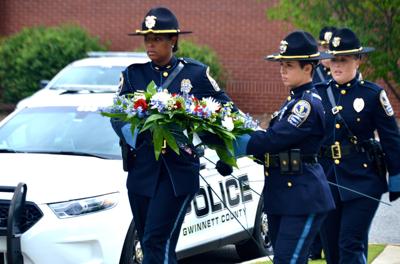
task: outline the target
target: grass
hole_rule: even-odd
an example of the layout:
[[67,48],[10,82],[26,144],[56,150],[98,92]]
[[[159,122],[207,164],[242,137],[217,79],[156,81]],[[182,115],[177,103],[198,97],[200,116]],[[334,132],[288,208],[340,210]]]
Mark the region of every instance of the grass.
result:
[[[372,262],[384,249],[386,245],[380,244],[370,244],[368,248],[368,264],[372,263]],[[317,260],[313,261],[309,261],[309,264],[326,264],[326,261],[324,260]],[[270,264],[273,262],[269,261],[262,261],[264,262],[259,261],[261,262],[256,262],[253,264]]]

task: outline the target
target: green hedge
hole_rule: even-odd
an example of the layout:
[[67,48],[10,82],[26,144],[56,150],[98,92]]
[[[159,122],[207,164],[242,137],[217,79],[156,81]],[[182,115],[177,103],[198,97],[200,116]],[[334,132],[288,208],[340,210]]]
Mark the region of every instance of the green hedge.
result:
[[85,57],[87,51],[94,50],[105,50],[104,46],[100,44],[98,38],[90,37],[86,31],[76,26],[70,25],[46,28],[42,27],[27,28],[18,33],[3,40],[0,44],[0,90],[2,88],[0,101],[4,103],[15,103],[37,91],[40,87],[40,80],[46,79],[50,79],[60,70],[69,63],[77,59]]
[[178,57],[188,57],[199,61],[209,66],[211,75],[218,83],[221,88],[225,88],[226,80],[227,77],[225,71],[222,66],[215,51],[209,47],[205,45],[199,45],[195,43],[188,40],[184,40],[180,39],[178,43],[179,48],[175,55]]

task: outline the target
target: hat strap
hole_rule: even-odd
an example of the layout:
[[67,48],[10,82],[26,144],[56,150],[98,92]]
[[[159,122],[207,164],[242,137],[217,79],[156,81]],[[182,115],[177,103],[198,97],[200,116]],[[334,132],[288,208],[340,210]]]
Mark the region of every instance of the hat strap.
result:
[[363,47],[359,47],[361,48],[348,50],[334,51],[334,50],[332,51],[328,50],[327,52],[332,54],[334,55],[339,54],[339,55],[344,53],[355,52],[362,51]]
[[162,30],[155,30],[150,29],[146,30],[143,31],[141,30],[136,30],[136,33],[141,34],[147,34],[152,33],[156,34],[169,33],[178,33],[181,31],[178,29]]
[[284,59],[304,59],[316,57],[320,56],[320,54],[319,52],[314,54],[308,55],[296,55],[292,56],[276,55],[278,56],[271,55],[267,56],[267,58]]

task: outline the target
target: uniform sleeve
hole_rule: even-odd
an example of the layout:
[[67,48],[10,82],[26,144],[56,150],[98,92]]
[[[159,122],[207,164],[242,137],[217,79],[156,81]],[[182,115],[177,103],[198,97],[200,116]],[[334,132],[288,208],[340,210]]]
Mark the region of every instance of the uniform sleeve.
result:
[[128,72],[129,68],[128,68],[121,72],[119,85],[118,89],[118,93],[119,95],[123,95],[129,93],[130,93],[133,91],[133,87],[130,84],[130,82],[128,76]]
[[400,138],[399,129],[396,122],[394,112],[392,106],[391,106],[385,91],[381,90],[376,99],[375,102],[374,122],[377,128],[378,133],[381,145],[383,150],[385,154],[385,158],[389,174],[389,191],[393,191],[400,192],[400,165],[399,161],[400,155]]
[[[211,76],[209,72],[209,67],[204,67],[204,69],[202,72],[201,76],[201,80],[202,88],[198,95],[200,98],[211,97],[215,98],[218,101],[223,104],[232,101],[230,97],[220,88],[218,84]],[[235,110],[237,110],[236,108],[235,106]]]
[[317,119],[317,113],[308,101],[304,100],[299,100],[288,114],[283,116],[280,120],[275,122],[272,126],[265,131],[255,131],[250,134],[251,137],[247,146],[247,154],[254,155],[263,155],[266,153],[277,153],[292,148],[290,147],[301,141],[311,133]]

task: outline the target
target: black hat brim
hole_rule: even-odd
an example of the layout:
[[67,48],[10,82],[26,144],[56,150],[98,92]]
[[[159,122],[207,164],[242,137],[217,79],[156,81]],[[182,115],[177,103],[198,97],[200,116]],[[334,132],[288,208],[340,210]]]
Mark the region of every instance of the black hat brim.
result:
[[333,55],[334,56],[338,56],[355,55],[369,53],[375,50],[375,48],[371,47],[362,47],[361,49],[351,50],[333,51],[328,51],[328,53]]
[[133,36],[143,36],[149,34],[185,34],[189,34],[193,32],[191,31],[186,31],[168,30],[138,30],[137,32],[129,33],[126,35]]
[[282,61],[317,61],[319,60],[330,59],[334,57],[330,54],[323,52],[319,52],[319,53],[317,56],[301,55],[286,56],[279,53],[274,54],[266,56],[265,59],[265,60],[277,62]]

